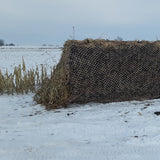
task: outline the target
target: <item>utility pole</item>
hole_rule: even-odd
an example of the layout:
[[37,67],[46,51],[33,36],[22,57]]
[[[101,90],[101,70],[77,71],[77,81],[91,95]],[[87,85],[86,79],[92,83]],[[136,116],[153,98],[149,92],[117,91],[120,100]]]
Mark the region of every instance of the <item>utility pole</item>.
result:
[[75,27],[73,25],[73,37],[72,37],[74,41],[75,39]]

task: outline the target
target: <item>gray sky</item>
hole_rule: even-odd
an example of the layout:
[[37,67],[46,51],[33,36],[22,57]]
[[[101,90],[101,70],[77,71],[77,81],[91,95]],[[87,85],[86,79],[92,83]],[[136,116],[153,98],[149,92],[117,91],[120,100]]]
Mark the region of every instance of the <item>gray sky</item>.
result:
[[29,45],[54,44],[58,44],[62,45],[66,39],[72,39],[72,27],[75,26],[75,38],[78,39],[93,38],[114,39],[118,36],[122,37],[125,40],[133,40],[137,39],[142,40],[156,40],[156,38],[160,38],[160,0],[0,0],[0,39],[4,39],[6,43],[11,43]]

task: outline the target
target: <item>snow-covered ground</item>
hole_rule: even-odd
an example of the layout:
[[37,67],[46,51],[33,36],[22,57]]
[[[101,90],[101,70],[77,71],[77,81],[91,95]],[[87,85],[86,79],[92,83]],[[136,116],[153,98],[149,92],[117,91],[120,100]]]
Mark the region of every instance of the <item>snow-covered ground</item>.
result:
[[[0,160],[158,160],[160,156],[159,148],[160,146],[160,117],[154,114],[155,111],[160,111],[160,99],[154,100],[136,101],[103,104],[95,103],[91,103],[84,105],[72,105],[68,108],[49,111],[46,111],[44,107],[39,105],[36,105],[32,98],[34,94],[29,94],[25,95],[0,95]],[[58,62],[61,54],[61,51],[57,49],[45,49],[41,50],[37,48],[31,49],[22,49],[20,50],[13,47],[15,49],[0,49],[0,68],[4,71],[7,67],[10,72],[15,65],[21,64],[23,56],[28,67],[33,67],[36,65],[44,64],[50,67]]]
[[26,64],[26,66],[28,69],[32,68],[36,68],[36,65],[40,66],[42,64],[49,69],[59,62],[62,50],[57,48],[51,47],[42,47],[44,46],[38,47],[33,46],[31,47],[20,46],[16,47],[8,47],[4,46],[6,47],[0,47],[0,68],[4,73],[6,70],[6,68],[9,72],[13,72],[14,68],[14,66],[19,66],[17,65],[22,64],[22,58],[23,58]]

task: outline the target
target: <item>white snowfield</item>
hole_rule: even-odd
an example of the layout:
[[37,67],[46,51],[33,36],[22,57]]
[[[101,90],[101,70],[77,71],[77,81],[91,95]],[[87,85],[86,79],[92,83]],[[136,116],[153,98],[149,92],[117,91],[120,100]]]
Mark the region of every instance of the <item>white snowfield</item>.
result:
[[[61,109],[49,111],[45,110],[44,106],[36,105],[32,97],[35,95],[30,93],[26,95],[0,95],[0,160],[158,160],[160,156],[160,116],[153,113],[160,110],[160,99],[153,100],[112,103],[103,104],[97,103],[91,103],[84,105],[79,105],[75,104],[71,105],[66,109]],[[16,48],[13,50],[8,48],[4,49],[0,49],[0,68],[4,70],[7,68],[11,72],[15,64],[16,65],[21,64],[21,55],[25,60],[27,66],[32,68],[36,65],[44,64],[49,66],[49,67],[57,63],[60,59],[61,51],[57,49],[44,49],[40,51],[38,48],[31,50],[25,48],[20,51]]]

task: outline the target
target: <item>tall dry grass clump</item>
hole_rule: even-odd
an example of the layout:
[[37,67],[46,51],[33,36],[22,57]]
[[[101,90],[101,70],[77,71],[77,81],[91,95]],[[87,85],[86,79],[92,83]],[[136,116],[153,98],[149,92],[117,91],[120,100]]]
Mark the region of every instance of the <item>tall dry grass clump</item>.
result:
[[47,78],[47,69],[42,64],[40,70],[38,66],[36,66],[36,69],[32,69],[28,70],[27,71],[24,59],[22,57],[22,65],[19,65],[14,68],[14,72],[12,73],[8,73],[7,69],[4,75],[0,69],[0,94],[12,94],[16,93],[18,94],[22,94],[30,92],[35,92],[36,88],[41,85],[42,81]]
[[69,97],[70,93],[69,86],[69,71],[68,66],[69,68],[68,62],[68,58],[69,54],[66,54],[67,50],[66,51],[67,47],[63,47],[63,52],[60,60],[56,67],[53,67],[51,70],[50,77],[45,78],[42,82],[40,86],[36,91],[35,93],[34,100],[39,104],[45,105],[46,107],[46,109],[54,109],[58,108],[67,107],[67,105],[69,102]]
[[48,77],[43,80],[41,84],[39,89],[35,92],[34,100],[39,104],[45,105],[46,107],[46,109],[53,109],[65,107],[68,102],[69,92],[69,88],[66,84],[66,77],[65,77],[63,65],[59,64],[56,68],[54,66],[53,69],[51,71],[51,76],[49,79]]

